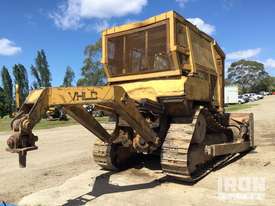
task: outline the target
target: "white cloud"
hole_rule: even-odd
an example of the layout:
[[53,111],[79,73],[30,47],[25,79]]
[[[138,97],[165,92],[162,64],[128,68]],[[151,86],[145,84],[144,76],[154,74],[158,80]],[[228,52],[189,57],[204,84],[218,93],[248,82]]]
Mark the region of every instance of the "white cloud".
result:
[[184,7],[185,5],[189,0],[176,0],[177,3],[179,3],[180,7]]
[[228,60],[232,60],[245,59],[257,56],[261,51],[261,48],[257,48],[255,49],[251,49],[243,50],[232,52],[227,54],[226,57]]
[[268,59],[264,62],[265,67],[270,68],[275,68],[275,59],[270,58]]
[[105,19],[113,17],[119,17],[124,16],[130,14],[137,14],[141,12],[144,6],[146,6],[148,0],[89,0],[67,0],[65,4],[60,5],[56,11],[50,14],[50,18],[54,20],[55,25],[59,27],[64,30],[69,29],[77,29],[83,27],[82,19],[90,19],[94,18]]
[[232,61],[225,61],[225,67],[226,69],[229,68],[232,63]]
[[94,27],[97,32],[101,32],[106,29],[110,27],[110,25],[107,20],[102,20],[104,21],[97,22]]
[[201,30],[206,33],[210,35],[212,35],[215,31],[216,30],[214,25],[206,24],[208,23],[204,22],[201,18],[187,18],[187,20],[191,22],[191,23],[195,25]]
[[11,40],[5,38],[1,38],[0,41],[0,55],[11,56],[21,52],[22,50],[22,49],[14,44],[14,42],[10,41]]
[[79,13],[79,6],[76,2],[75,0],[69,0],[66,3],[59,5],[58,10],[50,14],[50,18],[52,18],[53,19],[56,26],[64,30],[69,29],[77,29],[82,27],[84,25],[80,22],[81,20],[81,18],[78,13]]

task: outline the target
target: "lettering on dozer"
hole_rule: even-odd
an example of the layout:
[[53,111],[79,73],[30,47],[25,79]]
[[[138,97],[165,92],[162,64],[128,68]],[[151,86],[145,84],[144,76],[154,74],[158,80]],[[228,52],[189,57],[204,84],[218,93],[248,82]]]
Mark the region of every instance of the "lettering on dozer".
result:
[[73,101],[83,101],[96,100],[97,98],[97,93],[96,91],[84,92],[85,91],[81,92],[77,92],[77,91],[72,94],[71,92],[68,92],[69,95]]

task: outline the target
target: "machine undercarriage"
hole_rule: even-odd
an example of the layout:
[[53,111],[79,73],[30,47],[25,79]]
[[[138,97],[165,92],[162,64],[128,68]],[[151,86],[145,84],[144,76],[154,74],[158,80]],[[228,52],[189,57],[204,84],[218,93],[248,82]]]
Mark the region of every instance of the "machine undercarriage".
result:
[[[203,177],[217,167],[229,161],[235,156],[254,148],[252,132],[253,128],[253,114],[239,114],[229,115],[213,114],[206,108],[196,108],[193,116],[179,119],[178,117],[174,122],[172,118],[166,125],[163,125],[163,134],[159,133],[159,135],[163,135],[161,139],[161,145],[154,153],[161,156],[161,167],[164,173],[175,178],[188,182],[196,181]],[[148,145],[143,147],[135,144],[135,139],[129,139],[124,136],[124,140],[111,144],[105,143],[99,140],[95,143],[93,151],[93,156],[96,163],[106,170],[120,170],[126,168],[137,153],[141,152],[146,154],[150,153],[148,150]],[[161,130],[158,126],[157,130]],[[122,128],[124,131],[128,129]]]

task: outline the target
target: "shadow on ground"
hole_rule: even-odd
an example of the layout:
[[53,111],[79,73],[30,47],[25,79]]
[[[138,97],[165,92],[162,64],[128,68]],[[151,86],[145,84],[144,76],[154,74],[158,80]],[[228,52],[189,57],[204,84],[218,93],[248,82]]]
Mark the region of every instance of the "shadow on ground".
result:
[[[63,206],[85,205],[86,203],[90,202],[103,195],[107,194],[125,192],[153,188],[158,186],[164,183],[174,183],[191,186],[197,183],[198,181],[192,183],[180,181],[167,176],[156,179],[146,183],[131,185],[122,186],[110,184],[110,177],[117,172],[111,171],[100,175],[96,177],[91,191],[76,198],[68,201]],[[160,161],[159,157],[153,156],[143,157],[141,163],[134,165],[134,168],[137,169],[147,168],[151,170],[157,171],[161,171]],[[240,159],[249,152],[246,152],[238,155],[222,165],[219,166],[212,171],[217,171],[230,164]],[[253,154],[256,151],[251,151]]]
[[[153,188],[159,185],[166,180],[164,179],[166,178],[156,179],[146,183],[131,185],[122,186],[111,184],[110,183],[110,177],[117,172],[110,171],[110,172],[105,173],[98,176],[95,179],[91,192],[87,193],[76,198],[71,200],[68,200],[63,206],[85,205],[87,203],[103,195],[107,194],[125,192],[137,190],[148,189]],[[138,169],[147,168],[151,170],[161,170],[159,158],[155,156],[150,156],[146,158],[142,156],[140,162],[133,165],[133,168]]]

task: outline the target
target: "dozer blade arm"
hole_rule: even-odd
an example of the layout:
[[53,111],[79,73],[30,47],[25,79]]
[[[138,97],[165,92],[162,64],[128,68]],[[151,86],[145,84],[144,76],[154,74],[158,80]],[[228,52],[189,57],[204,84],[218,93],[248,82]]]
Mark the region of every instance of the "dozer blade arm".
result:
[[111,142],[112,138],[112,137],[101,125],[92,115],[87,112],[83,106],[77,105],[69,105],[71,106],[66,106],[64,107],[67,114],[77,121],[78,122],[87,129],[94,134],[100,139],[105,142]]
[[87,112],[83,105],[93,104],[104,110],[111,111],[118,115],[128,123],[149,145],[157,147],[160,143],[160,140],[145,119],[138,110],[136,102],[130,98],[123,88],[118,86],[105,86],[101,87],[79,87],[57,88],[48,88],[32,91],[29,95],[19,111],[17,116],[11,121],[11,126],[13,133],[7,142],[9,147],[7,150],[11,152],[15,152],[19,154],[19,162],[21,167],[26,167],[26,157],[27,151],[37,149],[35,143],[38,139],[32,132],[32,130],[45,114],[49,107],[59,105],[63,106],[68,114],[74,119],[90,131],[100,139],[105,142],[112,142],[113,138],[97,121],[92,115]]

